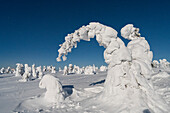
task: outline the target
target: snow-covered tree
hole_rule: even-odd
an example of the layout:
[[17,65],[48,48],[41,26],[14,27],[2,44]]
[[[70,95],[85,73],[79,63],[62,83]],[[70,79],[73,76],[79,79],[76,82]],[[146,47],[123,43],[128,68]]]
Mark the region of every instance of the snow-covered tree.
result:
[[62,70],[60,66],[59,68],[59,72],[62,72]]
[[24,67],[22,64],[18,63],[15,65],[17,65],[16,70],[15,76],[22,76],[24,72],[23,66]]
[[102,65],[100,68],[100,71],[106,71],[107,69],[107,67]]
[[161,59],[159,60],[160,62],[160,68],[166,69],[170,68],[170,63],[165,59]]
[[69,64],[68,68],[68,72],[69,74],[74,73],[73,70],[74,69],[72,64]]
[[56,73],[56,68],[53,66],[52,65],[51,73]]
[[11,68],[9,66],[5,71],[5,73],[11,73]]
[[33,64],[32,67],[32,76],[35,78],[37,78],[36,67],[35,69],[35,64]]
[[69,67],[65,66],[63,71],[63,75],[68,75],[68,68]]
[[152,64],[153,68],[159,68],[159,62],[157,60],[153,60]]
[[58,78],[55,77],[49,74],[46,75],[45,74],[39,83],[39,87],[41,88],[45,88],[46,90],[45,94],[44,99],[49,102],[55,103],[56,107],[60,107],[60,105],[64,100],[64,92],[62,88],[62,85]]
[[38,76],[39,80],[40,79],[43,77],[43,73],[41,67],[42,66],[40,66],[36,68],[36,72]]
[[93,67],[89,65],[88,67],[87,65],[84,71],[84,74],[88,75],[92,75],[96,73],[94,73],[94,68]]
[[47,71],[46,66],[43,66],[43,72],[46,72]]
[[124,112],[129,113],[141,113],[146,109],[150,111],[150,112],[161,113],[165,112],[168,113],[169,108],[167,104],[164,100],[160,98],[158,94],[156,94],[151,83],[150,79],[152,71],[151,64],[152,59],[153,55],[149,45],[145,38],[140,36],[139,29],[134,27],[131,23],[127,25],[121,29],[121,36],[126,39],[130,40],[126,48],[124,43],[117,35],[117,31],[110,27],[101,24],[99,23],[93,22],[86,26],[83,26],[72,34],[68,34],[65,38],[65,42],[63,43],[58,51],[59,52],[58,56],[57,61],[61,61],[61,56],[65,62],[66,58],[66,55],[70,52],[73,47],[77,48],[77,42],[83,40],[90,41],[90,38],[94,38],[96,35],[96,39],[99,44],[100,45],[105,47],[104,56],[105,61],[108,65],[108,72],[107,77],[105,81],[104,88],[100,95],[95,98],[105,103],[109,103],[112,108],[119,108],[121,109],[113,111],[116,113]]
[[22,80],[25,82],[29,80],[31,80],[31,67],[28,66],[28,64],[25,64],[25,71],[22,77]]
[[52,68],[52,66],[47,66],[47,71],[51,72]]
[[3,66],[0,71],[0,73],[3,73],[1,74],[5,73],[5,68]]

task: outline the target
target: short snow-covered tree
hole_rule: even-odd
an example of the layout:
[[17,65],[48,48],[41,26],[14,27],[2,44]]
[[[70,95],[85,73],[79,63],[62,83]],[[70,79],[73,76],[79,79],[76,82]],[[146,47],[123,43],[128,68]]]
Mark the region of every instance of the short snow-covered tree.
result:
[[157,60],[153,60],[152,64],[153,68],[159,68],[159,62]]
[[92,75],[96,73],[94,73],[94,68],[93,67],[89,65],[88,67],[87,65],[84,71],[84,74],[88,75]]
[[53,66],[52,65],[51,72],[52,73],[56,73],[56,68]]
[[3,73],[1,74],[5,73],[5,68],[3,66],[0,71],[0,73]]
[[31,80],[31,67],[28,66],[28,64],[25,64],[25,71],[22,78],[24,82],[29,81],[27,80]]
[[32,67],[32,76],[35,78],[37,78],[36,67],[35,69],[35,64],[33,64]]
[[47,71],[46,66],[43,66],[43,72],[46,72]]
[[62,72],[62,70],[60,66],[59,68],[59,72]]
[[63,75],[68,75],[68,67],[66,65],[63,70]]
[[102,65],[100,68],[100,71],[106,71],[107,69],[107,67]]
[[166,69],[170,68],[170,63],[165,59],[161,59],[159,60],[160,62],[160,68]]
[[58,78],[55,77],[49,74],[45,75],[44,75],[39,83],[39,87],[41,88],[45,88],[46,90],[45,94],[44,99],[49,102],[55,103],[55,104],[58,108],[63,101],[64,99],[64,92],[62,88],[62,85]]
[[43,77],[43,73],[41,67],[42,66],[40,66],[36,68],[36,72],[39,79],[41,79]]
[[22,76],[24,72],[24,68],[23,70],[24,66],[22,64],[18,63],[15,65],[17,65],[16,70],[15,76]]

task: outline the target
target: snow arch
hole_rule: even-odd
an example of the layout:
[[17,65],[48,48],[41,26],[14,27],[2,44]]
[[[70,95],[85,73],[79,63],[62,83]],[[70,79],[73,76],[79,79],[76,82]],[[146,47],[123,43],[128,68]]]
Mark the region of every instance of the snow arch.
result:
[[[97,98],[110,104],[114,108],[119,108],[119,110],[113,112],[117,113],[124,112],[124,110],[129,111],[128,113],[141,113],[147,109],[151,112],[161,113],[164,112],[168,112],[168,107],[164,100],[161,99],[153,90],[151,81],[149,80],[152,72],[151,63],[153,55],[149,45],[145,38],[140,36],[139,29],[134,27],[131,23],[127,25],[121,29],[121,35],[123,38],[131,40],[126,48],[124,43],[117,35],[117,31],[112,28],[96,22],[91,22],[88,26],[83,26],[77,30],[73,33],[69,34],[65,37],[65,42],[63,43],[58,51],[59,53],[57,61],[61,61],[61,56],[64,62],[67,58],[66,55],[70,52],[73,47],[77,48],[77,42],[83,40],[90,41],[90,38],[94,38],[96,35],[96,39],[100,46],[104,46],[105,50],[104,53],[104,57],[105,61],[108,65],[108,72],[106,80],[104,85],[104,89],[100,95]],[[139,109],[133,109],[137,107]]]

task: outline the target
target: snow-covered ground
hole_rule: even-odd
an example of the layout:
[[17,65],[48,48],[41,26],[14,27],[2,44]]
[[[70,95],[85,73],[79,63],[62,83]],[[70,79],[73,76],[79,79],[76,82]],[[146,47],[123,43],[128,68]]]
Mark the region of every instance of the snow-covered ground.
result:
[[[36,106],[31,109],[28,109],[24,108],[24,104],[26,100],[33,100],[40,97],[45,91],[45,89],[40,89],[39,86],[40,79],[36,79],[32,81],[24,82],[19,82],[19,79],[21,79],[21,77],[17,77],[13,74],[1,74],[0,77],[0,112],[3,113],[10,113],[15,111],[34,112],[63,112],[61,113],[68,112],[106,112],[105,110],[97,109],[93,111],[90,111],[90,109],[85,109],[81,108],[81,105],[79,105],[78,101],[87,101],[83,103],[85,103],[90,105],[92,103],[86,103],[88,102],[88,98],[93,96],[98,93],[103,89],[103,84],[105,80],[107,73],[108,72],[99,72],[98,74],[92,75],[78,75],[74,74],[68,75],[62,75],[62,72],[58,72],[54,74],[51,74],[59,78],[63,86],[63,88],[68,97],[67,98],[66,99],[68,106],[63,108],[65,109],[57,108],[53,108],[37,107],[36,103],[29,103],[33,105],[27,105],[30,106]],[[170,73],[168,72],[163,72],[165,71],[160,72],[156,69],[154,74],[152,78],[155,90],[166,100],[170,107]],[[71,98],[72,102],[68,102],[68,98]],[[95,109],[95,106],[91,106],[91,107]],[[89,105],[85,105],[83,106],[87,106]]]
[[[39,96],[40,95],[46,91],[44,89],[40,89],[38,85],[40,80],[38,79],[32,81],[24,82],[20,82],[18,81],[22,78],[21,77],[17,77],[13,74],[1,74],[0,77],[0,112],[3,113],[10,113],[14,111],[15,109],[22,101]],[[67,94],[72,94],[73,90],[73,88],[79,90],[85,89],[83,88],[89,88],[95,86],[103,86],[103,83],[106,76],[106,72],[99,72],[99,74],[93,75],[74,75],[76,74],[68,75],[62,75],[62,73],[58,72],[54,74],[51,74],[59,78],[62,84],[64,89],[69,93]]]

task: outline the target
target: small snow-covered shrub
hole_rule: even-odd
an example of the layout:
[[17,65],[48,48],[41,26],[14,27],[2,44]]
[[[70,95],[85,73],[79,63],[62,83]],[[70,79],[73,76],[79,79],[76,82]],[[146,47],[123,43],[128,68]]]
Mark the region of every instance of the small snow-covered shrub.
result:
[[55,77],[49,74],[46,75],[45,74],[39,83],[39,87],[41,88],[45,88],[46,90],[45,94],[44,99],[49,102],[56,103],[57,106],[59,106],[61,102],[62,103],[64,100],[64,93],[62,87],[62,85],[58,78]]

